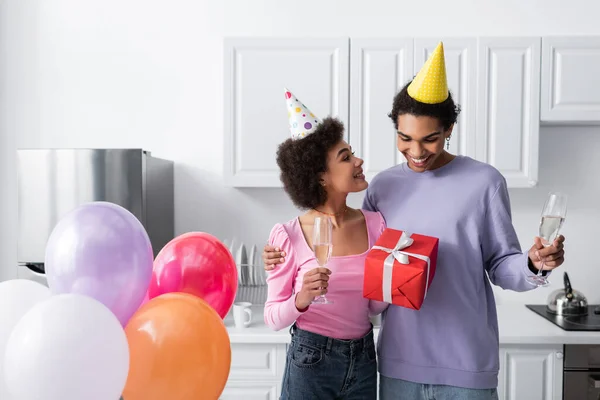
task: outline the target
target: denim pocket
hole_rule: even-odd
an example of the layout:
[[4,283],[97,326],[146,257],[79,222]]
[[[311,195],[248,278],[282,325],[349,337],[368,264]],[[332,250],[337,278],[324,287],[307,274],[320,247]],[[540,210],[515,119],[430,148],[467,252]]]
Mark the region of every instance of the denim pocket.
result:
[[292,348],[291,355],[291,362],[295,365],[299,367],[310,367],[315,366],[321,362],[323,358],[323,354],[322,350],[310,345],[303,343],[295,343]]

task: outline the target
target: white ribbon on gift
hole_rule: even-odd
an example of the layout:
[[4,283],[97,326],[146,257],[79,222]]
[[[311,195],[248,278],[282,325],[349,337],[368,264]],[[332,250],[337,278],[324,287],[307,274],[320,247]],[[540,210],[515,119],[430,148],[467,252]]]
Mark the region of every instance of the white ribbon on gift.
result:
[[383,295],[383,302],[392,303],[392,294],[393,290],[392,283],[394,260],[405,265],[409,264],[409,256],[417,258],[426,262],[427,264],[427,275],[425,291],[425,295],[426,297],[429,282],[430,262],[430,258],[426,256],[403,251],[402,250],[412,245],[414,241],[411,237],[411,233],[403,232],[395,247],[391,249],[380,246],[373,246],[373,249],[378,249],[389,253],[389,255],[385,260],[384,264],[382,285]]

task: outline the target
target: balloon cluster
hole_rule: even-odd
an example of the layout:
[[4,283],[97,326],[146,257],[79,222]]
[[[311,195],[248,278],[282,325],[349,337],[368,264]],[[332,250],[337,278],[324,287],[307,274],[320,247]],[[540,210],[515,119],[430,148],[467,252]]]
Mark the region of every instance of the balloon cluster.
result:
[[218,239],[206,233],[192,232],[176,237],[161,250],[155,259],[148,234],[138,219],[124,208],[109,202],[94,202],[80,206],[62,218],[53,230],[46,247],[45,265],[48,287],[29,280],[16,279],[0,283],[0,400],[111,400],[218,399],[228,379],[231,362],[231,350],[229,337],[222,319],[229,312],[237,291],[237,269],[231,253]]

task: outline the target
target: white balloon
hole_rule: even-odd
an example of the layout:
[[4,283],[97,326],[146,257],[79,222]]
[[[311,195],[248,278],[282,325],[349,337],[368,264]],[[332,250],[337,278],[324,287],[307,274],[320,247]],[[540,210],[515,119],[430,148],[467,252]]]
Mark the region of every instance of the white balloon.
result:
[[4,366],[7,386],[10,393],[20,400],[118,400],[124,389],[129,369],[129,349],[125,332],[116,316],[105,305],[90,297],[74,294],[60,294],[36,305],[24,316],[15,327],[8,341]]
[[36,304],[49,298],[51,295],[49,288],[39,283],[30,280],[20,279],[8,280],[0,283],[0,400],[7,400],[11,399],[6,389],[3,368],[3,364],[8,339],[13,329],[22,317]]

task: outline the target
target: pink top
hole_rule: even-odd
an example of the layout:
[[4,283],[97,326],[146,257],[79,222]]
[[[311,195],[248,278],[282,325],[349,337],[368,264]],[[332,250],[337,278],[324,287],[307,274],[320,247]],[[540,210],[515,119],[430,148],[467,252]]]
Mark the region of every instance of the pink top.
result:
[[[267,281],[268,287],[268,296],[265,306],[264,320],[266,324],[275,330],[280,330],[291,325],[296,321],[298,328],[325,336],[340,339],[355,339],[364,336],[370,329],[370,315],[377,315],[387,308],[388,304],[363,298],[362,292],[363,288],[364,265],[367,253],[347,256],[333,256],[327,266],[332,272],[330,276],[327,297],[334,304],[310,305],[305,312],[299,312],[295,305],[295,293],[301,290],[304,273],[318,267],[315,256],[305,239],[298,217],[284,224],[276,224],[270,233],[269,244],[278,247],[286,253],[285,261],[268,273]],[[371,248],[385,228],[385,222],[380,213],[362,210],[365,217],[368,234],[369,248]]]

